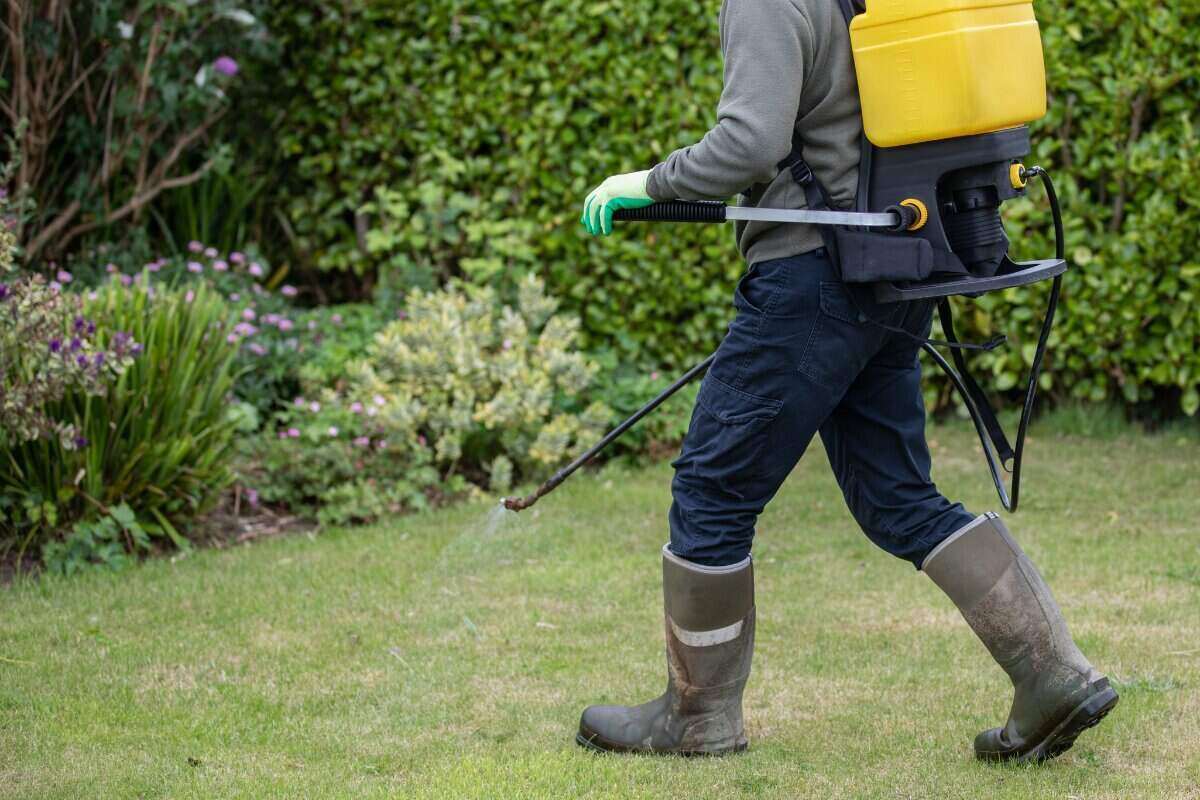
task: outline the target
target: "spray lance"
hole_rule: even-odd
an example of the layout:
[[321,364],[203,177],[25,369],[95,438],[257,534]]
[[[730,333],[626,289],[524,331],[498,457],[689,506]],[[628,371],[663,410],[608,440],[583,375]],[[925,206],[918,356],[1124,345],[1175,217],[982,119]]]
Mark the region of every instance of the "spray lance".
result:
[[[944,341],[921,340],[921,346],[949,377],[971,417],[1003,508],[1017,511],[1025,440],[1066,270],[1063,219],[1052,181],[1042,167],[1025,167],[1020,160],[1032,151],[1028,123],[1045,115],[1047,103],[1042,45],[1032,3],[1018,0],[1004,6],[1004,19],[992,19],[991,8],[963,11],[956,6],[952,28],[934,37],[921,35],[926,12],[904,4],[874,4],[865,12],[851,0],[837,0],[850,32],[863,117],[858,186],[852,208],[830,208],[829,193],[804,159],[802,140],[777,167],[791,176],[804,192],[807,209],[799,210],[728,206],[720,202],[669,201],[614,212],[613,221],[714,223],[755,221],[818,226],[824,245],[845,284],[869,286],[878,302],[936,301]],[[955,333],[950,296],[968,297],[1053,280],[1028,379],[1017,435],[1010,443],[985,392],[969,371],[965,352],[999,347],[1003,336],[984,344],[962,343]],[[1031,178],[1040,178],[1048,198],[1055,238],[1055,257],[1027,262],[1012,261],[1000,211],[1002,203],[1024,196]],[[712,365],[711,355],[526,498],[504,498],[503,505],[514,512],[529,508]],[[969,75],[972,79],[947,84],[940,75]],[[1004,485],[1003,471],[1011,473],[1011,491]],[[936,349],[949,348],[951,361]],[[918,65],[929,74],[914,75]]]

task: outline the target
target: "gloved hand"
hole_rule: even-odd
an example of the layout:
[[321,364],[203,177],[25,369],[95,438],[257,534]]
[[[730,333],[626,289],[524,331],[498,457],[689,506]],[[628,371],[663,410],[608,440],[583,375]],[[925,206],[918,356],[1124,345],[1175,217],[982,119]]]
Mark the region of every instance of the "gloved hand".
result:
[[612,232],[613,212],[619,209],[641,208],[649,205],[653,202],[646,190],[649,174],[649,170],[638,172],[611,176],[587,196],[581,218],[581,224],[593,235],[608,235]]

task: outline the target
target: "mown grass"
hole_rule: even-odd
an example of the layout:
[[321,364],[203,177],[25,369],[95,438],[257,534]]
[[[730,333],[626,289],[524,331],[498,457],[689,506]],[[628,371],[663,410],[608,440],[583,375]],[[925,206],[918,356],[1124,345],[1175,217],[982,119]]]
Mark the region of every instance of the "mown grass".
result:
[[[664,540],[669,466],[582,476],[514,522],[487,535],[485,503],[367,528],[303,536],[152,562],[122,574],[21,582],[0,592],[0,798],[539,797],[1200,798],[1200,490],[1197,442],[1192,436],[1119,434],[1098,440],[1062,435],[1050,424],[1033,431],[1022,511],[1010,525],[1048,577],[1084,650],[1122,686],[1122,703],[1101,727],[1085,735],[1067,756],[1044,768],[994,767],[972,761],[969,742],[977,729],[1002,721],[1011,694],[1005,680],[946,599],[920,573],[874,549],[850,521],[817,446],[761,521],[756,549],[759,611],[758,656],[746,697],[751,751],[725,760],[596,757],[571,742],[579,712],[588,702],[648,700],[664,683],[658,550]],[[966,429],[933,429],[939,483],[978,511],[995,505]]]

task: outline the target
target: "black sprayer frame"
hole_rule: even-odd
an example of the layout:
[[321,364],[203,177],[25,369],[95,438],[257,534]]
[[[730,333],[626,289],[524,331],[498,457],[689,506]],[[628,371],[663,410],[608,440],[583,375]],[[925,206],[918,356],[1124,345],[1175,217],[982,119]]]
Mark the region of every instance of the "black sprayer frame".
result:
[[[1055,259],[1025,263],[1006,261],[1007,268],[993,278],[966,278],[946,282],[914,285],[906,291],[893,286],[879,294],[880,301],[940,298],[939,310],[946,342],[950,345],[954,366],[939,353],[932,342],[925,342],[922,347],[948,376],[963,399],[978,434],[992,478],[1004,509],[1014,513],[1018,507],[1024,447],[1049,339],[1060,298],[1063,276],[1067,268],[1064,231],[1060,205],[1051,179],[1044,169],[1035,166],[1024,171],[1023,176],[1041,178],[1049,201],[1055,233]],[[963,350],[953,328],[952,313],[947,297],[954,295],[978,296],[984,292],[1034,283],[1053,277],[1053,283],[1030,374],[1015,444],[1010,445],[980,387],[969,374]],[[596,444],[541,485],[535,493],[524,498],[508,497],[501,501],[511,511],[524,511],[549,493],[673,395],[706,372],[715,360],[715,353],[692,368],[640,410],[619,425]],[[723,204],[670,201],[640,209],[615,212],[614,221],[724,222]],[[1005,485],[1001,471],[1011,472],[1011,492]]]

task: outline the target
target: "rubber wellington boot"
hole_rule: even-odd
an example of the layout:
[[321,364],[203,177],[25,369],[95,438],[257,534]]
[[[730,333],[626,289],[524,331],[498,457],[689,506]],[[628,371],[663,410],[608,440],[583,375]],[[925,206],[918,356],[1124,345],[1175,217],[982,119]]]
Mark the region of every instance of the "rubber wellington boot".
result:
[[1006,725],[979,733],[974,744],[976,755],[983,760],[1044,761],[1066,752],[1083,731],[1099,723],[1118,701],[1118,694],[1077,648],[1051,592],[1038,571],[995,514],[984,515],[937,546],[921,567],[953,601],[973,630],[1012,680],[1015,696]]
[[747,746],[742,713],[742,694],[750,672],[755,622],[753,575],[750,557],[735,566],[716,568],[700,566],[680,559],[663,547],[663,573],[668,681],[664,695],[640,706],[591,706],[583,712],[576,742],[593,750],[688,755],[717,755],[744,750]]

